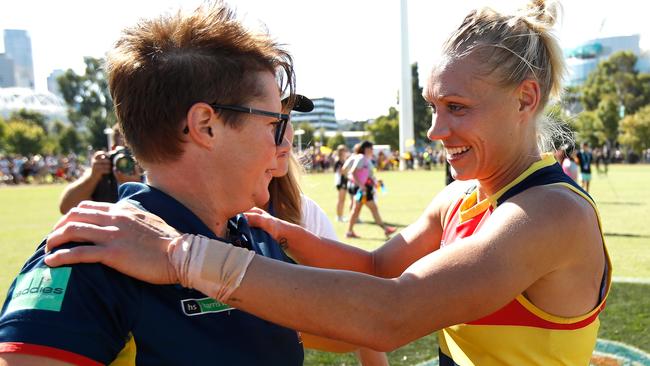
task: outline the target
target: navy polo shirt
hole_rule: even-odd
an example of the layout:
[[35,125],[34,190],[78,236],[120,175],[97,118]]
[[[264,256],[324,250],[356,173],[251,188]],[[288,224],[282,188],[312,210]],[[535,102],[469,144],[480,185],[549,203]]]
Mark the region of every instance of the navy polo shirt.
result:
[[[27,262],[10,288],[0,316],[0,352],[16,352],[41,355],[83,365],[112,364],[165,365],[303,365],[303,348],[295,331],[271,323],[218,302],[197,291],[174,285],[153,285],[136,280],[100,264],[79,264],[51,269],[44,264],[44,241]],[[154,188],[140,183],[128,183],[120,187],[120,197],[160,217],[180,232],[197,234],[216,239],[215,234],[189,210],[173,198]],[[229,235],[226,241],[251,248],[259,254],[284,260],[279,249],[263,250],[253,240],[246,220],[240,215],[228,221]],[[88,245],[88,243],[69,243],[65,246]]]

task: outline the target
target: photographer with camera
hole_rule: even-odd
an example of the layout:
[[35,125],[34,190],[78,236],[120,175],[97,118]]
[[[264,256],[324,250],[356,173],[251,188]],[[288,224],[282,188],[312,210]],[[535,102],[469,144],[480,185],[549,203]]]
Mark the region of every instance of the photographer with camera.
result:
[[90,200],[115,203],[118,199],[118,186],[127,182],[142,182],[142,170],[137,163],[128,149],[124,145],[120,131],[114,127],[114,134],[115,142],[111,150],[107,152],[101,150],[94,153],[91,163],[91,169],[85,171],[83,175],[75,181],[68,185],[63,192],[59,206],[60,212],[64,214],[84,200]]

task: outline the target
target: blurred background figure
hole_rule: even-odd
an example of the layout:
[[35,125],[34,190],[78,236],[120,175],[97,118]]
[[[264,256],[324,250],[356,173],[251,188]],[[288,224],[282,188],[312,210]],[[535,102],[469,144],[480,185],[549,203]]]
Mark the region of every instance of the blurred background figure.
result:
[[[374,165],[372,161],[373,155],[373,144],[369,141],[363,141],[350,159],[348,171],[348,188],[349,192],[352,197],[352,213],[349,222],[346,237],[351,238],[360,238],[354,231],[354,226],[358,219],[361,208],[365,205],[371,210],[375,223],[381,227],[387,237],[396,231],[394,227],[386,225],[383,221],[379,213],[378,208],[374,199],[376,191],[375,186],[379,183],[374,176]],[[344,166],[348,167],[348,161]]]
[[591,151],[590,146],[587,142],[583,142],[581,150],[577,154],[577,160],[579,165],[580,173],[580,182],[583,189],[587,192],[589,192],[590,183],[591,179],[591,165],[593,161],[593,155]]
[[347,188],[348,180],[345,172],[343,169],[343,165],[350,154],[348,148],[344,145],[339,145],[336,150],[336,154],[334,163],[335,181],[335,186],[337,190],[337,203],[336,207],[337,219],[338,222],[345,222],[346,219],[343,215],[346,193],[347,195]]
[[63,191],[59,205],[60,212],[64,214],[84,200],[90,200],[114,203],[118,200],[118,186],[127,182],[143,182],[143,172],[127,148],[119,128],[115,124],[114,131],[114,144],[109,153],[101,150],[94,153],[91,162],[91,167],[79,178],[67,186]]

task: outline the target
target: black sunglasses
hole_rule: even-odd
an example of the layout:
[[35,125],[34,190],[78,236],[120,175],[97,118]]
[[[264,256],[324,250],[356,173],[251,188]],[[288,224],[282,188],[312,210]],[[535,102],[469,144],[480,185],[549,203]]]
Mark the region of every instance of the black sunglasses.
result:
[[[290,118],[289,114],[278,113],[241,106],[231,105],[209,104],[215,111],[220,109],[252,114],[278,118],[278,120],[272,123],[274,126],[274,138],[276,146],[282,145],[287,124]],[[183,131],[183,133],[188,134],[190,129],[186,126]]]

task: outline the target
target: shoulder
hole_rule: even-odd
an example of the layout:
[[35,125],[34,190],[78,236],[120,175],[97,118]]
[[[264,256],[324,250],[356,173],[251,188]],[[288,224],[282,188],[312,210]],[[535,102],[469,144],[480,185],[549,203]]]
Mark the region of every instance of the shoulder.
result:
[[[20,342],[25,344],[62,349],[101,363],[109,363],[124,345],[124,341],[135,323],[139,310],[140,292],[135,280],[100,264],[80,264],[58,267],[48,267],[43,261],[45,254],[42,244],[22,269],[10,287],[0,318],[0,342]],[[78,243],[68,243],[64,248],[84,244]]]
[[302,226],[309,231],[317,235],[325,237],[329,239],[337,239],[336,233],[332,224],[325,212],[317,203],[307,196],[303,194],[301,195],[302,213]]
[[446,186],[446,187],[435,196],[425,211],[425,215],[443,225],[446,218],[451,212],[454,206],[462,197],[476,186],[476,181],[472,180],[467,181],[455,181]]
[[[125,306],[129,305],[135,297],[137,284],[138,281],[99,263],[90,263],[76,264],[59,267],[50,267],[45,264],[44,260],[47,254],[44,249],[45,240],[39,246],[34,254],[30,257],[17,276],[11,286],[3,314],[19,309],[23,310],[40,309],[41,304],[53,304],[59,308],[65,305],[68,310],[78,307],[83,307],[94,302],[106,302],[117,303],[125,301]],[[61,250],[83,245],[93,245],[89,243],[80,243],[72,242],[55,249]],[[68,315],[74,317],[74,312],[64,311]]]
[[519,235],[523,244],[529,247],[537,246],[542,252],[569,260],[583,251],[586,247],[593,248],[593,245],[601,246],[601,235],[598,217],[595,208],[585,197],[562,185],[557,184],[533,187],[507,200],[495,210],[490,219],[490,226],[500,226],[499,231],[509,230]]

